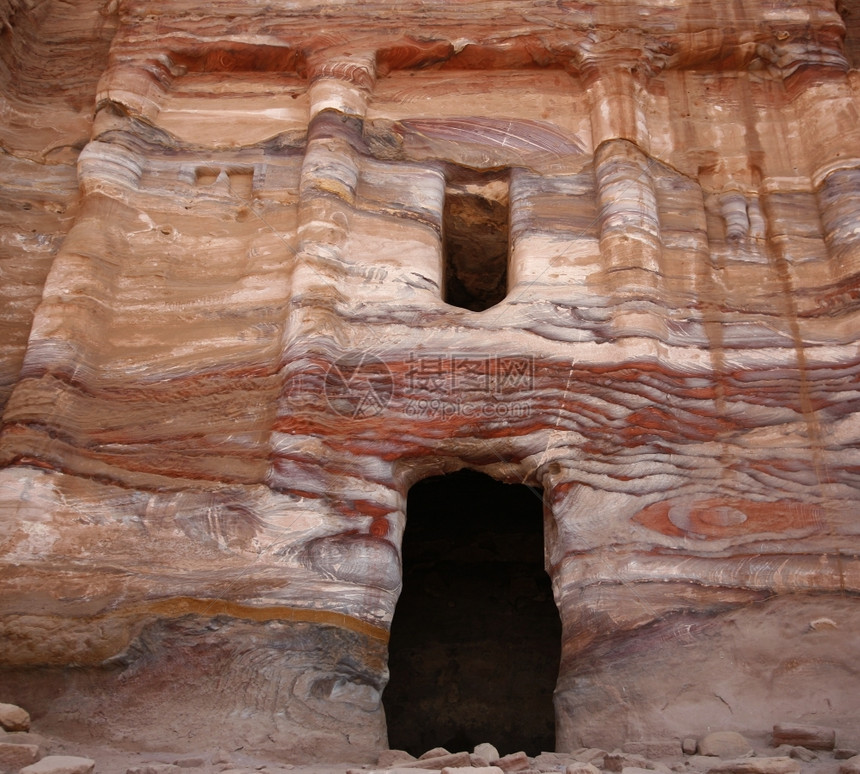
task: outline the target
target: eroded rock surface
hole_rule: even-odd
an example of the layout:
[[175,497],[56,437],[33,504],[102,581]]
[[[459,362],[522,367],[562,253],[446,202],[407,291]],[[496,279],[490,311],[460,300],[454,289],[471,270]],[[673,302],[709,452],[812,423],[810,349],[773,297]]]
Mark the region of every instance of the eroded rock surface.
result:
[[[852,730],[860,720],[857,511],[860,136],[856,14],[824,0],[798,5],[705,1],[635,4],[386,2],[192,5],[179,0],[24,4],[5,0],[3,18],[0,224],[2,460],[0,475],[0,656],[11,701],[38,698],[47,722],[122,739],[133,728],[154,739],[193,704],[185,745],[218,738],[298,759],[374,759],[385,744],[386,641],[401,584],[400,550],[408,489],[418,480],[468,467],[543,489],[545,556],[563,626],[556,713],[558,749],[683,736],[717,728],[764,732],[782,720]],[[106,701],[116,722],[105,728],[80,708]]]

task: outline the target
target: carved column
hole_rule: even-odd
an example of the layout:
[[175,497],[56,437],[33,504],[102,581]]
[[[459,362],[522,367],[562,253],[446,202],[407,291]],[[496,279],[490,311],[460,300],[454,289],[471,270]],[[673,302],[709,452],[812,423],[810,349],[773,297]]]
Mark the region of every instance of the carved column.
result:
[[[656,195],[650,169],[652,162],[647,153],[647,129],[639,98],[643,76],[628,64],[612,61],[614,54],[608,64],[599,63],[585,67],[584,74],[591,96],[592,137],[595,150],[594,167],[600,228],[600,247],[607,278],[607,288],[616,293],[635,294],[657,292],[662,248]],[[624,302],[624,296],[618,296],[618,302]]]

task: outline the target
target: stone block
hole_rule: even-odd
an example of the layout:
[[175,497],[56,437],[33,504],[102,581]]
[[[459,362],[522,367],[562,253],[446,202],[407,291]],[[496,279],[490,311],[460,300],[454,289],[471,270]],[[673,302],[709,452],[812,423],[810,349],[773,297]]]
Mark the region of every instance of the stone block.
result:
[[72,756],[47,756],[39,761],[20,770],[20,774],[92,774],[96,762],[87,758]]
[[840,765],[839,770],[839,774],[860,774],[860,755],[853,756],[855,757],[850,758]]
[[637,754],[649,759],[669,757],[679,757],[682,753],[682,748],[680,740],[676,739],[658,739],[654,740],[645,740],[628,742],[623,745],[622,749],[626,752]]
[[0,727],[6,731],[15,732],[24,732],[29,731],[30,725],[30,717],[28,712],[19,706],[11,704],[0,703]]
[[414,762],[417,758],[406,751],[393,749],[383,750],[379,755],[376,764],[381,768],[386,768],[407,763]]
[[801,746],[811,750],[833,750],[836,742],[836,734],[835,729],[817,726],[788,723],[781,723],[773,726],[773,745],[788,744],[794,746]]
[[442,774],[504,774],[503,770],[496,766],[474,767],[446,767],[442,769]]
[[448,753],[436,757],[422,758],[410,763],[401,764],[399,768],[408,769],[415,769],[420,768],[440,771],[446,767],[471,767],[471,761],[468,753],[464,752],[457,753]]
[[725,759],[739,758],[753,753],[752,745],[742,734],[732,731],[716,731],[708,734],[699,741],[698,748],[699,755],[714,756]]
[[506,772],[514,772],[527,770],[532,767],[528,757],[524,751],[519,751],[502,757],[495,762],[497,766]]
[[567,765],[564,770],[565,774],[600,774],[600,769],[593,765],[593,764],[581,762],[576,762]]
[[40,750],[38,746],[27,744],[14,744],[0,741],[0,771],[17,771],[22,768],[38,761],[40,757]]
[[429,750],[425,752],[419,756],[418,760],[424,760],[438,758],[451,754],[446,748],[442,747],[437,747]]
[[614,750],[613,752],[605,755],[603,761],[603,769],[610,772],[621,772],[626,768],[638,768],[651,770],[655,767],[651,762],[644,757],[633,753],[626,753],[620,750]]
[[765,757],[759,758],[753,757],[722,760],[709,769],[709,774],[797,774],[802,770],[798,761],[789,757],[781,756],[779,757]]
[[496,747],[489,743],[485,742],[475,746],[473,753],[477,755],[491,763],[493,763],[499,759],[500,755]]
[[538,770],[545,771],[552,771],[563,770],[567,765],[578,762],[571,753],[542,752],[533,759],[533,764]]

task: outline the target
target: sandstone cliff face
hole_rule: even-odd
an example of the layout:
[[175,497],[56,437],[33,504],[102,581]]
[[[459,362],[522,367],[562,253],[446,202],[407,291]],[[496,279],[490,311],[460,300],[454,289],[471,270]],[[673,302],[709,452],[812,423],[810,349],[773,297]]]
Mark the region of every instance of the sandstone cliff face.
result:
[[401,584],[400,550],[409,486],[428,476],[469,468],[544,489],[545,556],[564,630],[556,710],[558,748],[697,731],[720,724],[761,730],[788,715],[851,729],[857,722],[857,475],[860,127],[854,41],[833,4],[678,2],[588,5],[569,2],[216,4],[211,10],[166,0],[157,3],[3,5],[0,248],[2,267],[2,518],[0,522],[0,655],[16,702],[43,702],[55,723],[98,703],[154,734],[182,717],[192,738],[225,737],[299,758],[368,756],[385,744],[386,641]]

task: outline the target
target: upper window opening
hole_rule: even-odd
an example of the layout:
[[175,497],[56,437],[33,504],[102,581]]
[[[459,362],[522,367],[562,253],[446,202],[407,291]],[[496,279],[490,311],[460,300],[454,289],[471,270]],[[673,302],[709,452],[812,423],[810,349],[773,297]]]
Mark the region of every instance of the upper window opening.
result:
[[509,174],[507,170],[482,173],[460,170],[458,175],[447,181],[443,221],[445,280],[445,300],[448,304],[473,311],[483,311],[502,301],[507,293],[507,276],[510,224],[509,187]]

